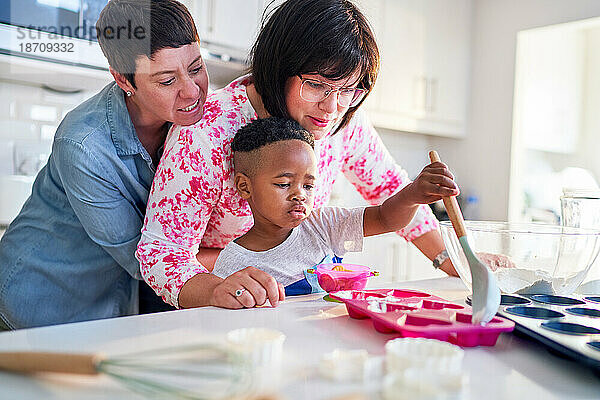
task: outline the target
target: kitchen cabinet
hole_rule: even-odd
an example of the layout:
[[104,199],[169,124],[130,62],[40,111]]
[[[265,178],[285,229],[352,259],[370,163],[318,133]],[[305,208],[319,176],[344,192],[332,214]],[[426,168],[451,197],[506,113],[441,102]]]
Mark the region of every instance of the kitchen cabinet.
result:
[[374,29],[381,55],[381,70],[374,90],[366,101],[366,107],[375,126],[395,130],[455,137],[466,136],[466,122],[469,97],[470,41],[471,19],[471,0],[362,0],[357,3],[366,15]]
[[240,61],[245,61],[260,29],[263,13],[266,8],[270,9],[284,1],[280,0],[273,2],[269,0],[195,0],[193,6],[195,11],[196,21],[203,46],[225,57],[227,62],[230,58]]

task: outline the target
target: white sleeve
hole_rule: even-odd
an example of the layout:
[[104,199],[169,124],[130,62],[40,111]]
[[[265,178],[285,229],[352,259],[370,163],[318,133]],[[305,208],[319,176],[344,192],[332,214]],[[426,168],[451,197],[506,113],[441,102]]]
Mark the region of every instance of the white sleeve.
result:
[[313,211],[311,218],[306,221],[312,224],[313,226],[329,245],[335,255],[341,257],[347,252],[357,252],[362,251],[363,241],[363,218],[365,207],[348,208],[340,207],[324,207],[320,209]]

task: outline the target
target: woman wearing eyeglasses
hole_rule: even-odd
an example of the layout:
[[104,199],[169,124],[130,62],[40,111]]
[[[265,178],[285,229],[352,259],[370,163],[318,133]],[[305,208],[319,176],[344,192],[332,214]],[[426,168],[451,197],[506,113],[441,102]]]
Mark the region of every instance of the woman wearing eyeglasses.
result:
[[[281,286],[268,274],[250,266],[224,279],[209,274],[221,248],[250,229],[254,222],[248,204],[235,192],[230,142],[238,129],[255,119],[273,116],[293,118],[314,135],[319,172],[315,186],[315,210],[328,202],[334,182],[342,173],[371,204],[380,203],[410,182],[406,172],[395,163],[366,117],[359,107],[373,87],[379,68],[379,55],[373,34],[365,18],[351,2],[344,0],[288,0],[273,12],[259,34],[252,51],[250,75],[239,78],[224,88],[209,95],[205,104],[203,117],[196,125],[174,127],[168,136],[164,153],[151,190],[142,236],[136,253],[145,281],[168,303],[181,309],[202,304],[231,307],[232,301],[239,308],[263,304],[268,299],[274,306],[285,297]],[[422,207],[410,224],[398,233],[416,245],[429,258],[441,261],[441,269],[450,274],[457,274],[449,260],[443,260],[444,245],[437,230],[438,222],[427,207]],[[239,296],[246,291],[253,296]]]

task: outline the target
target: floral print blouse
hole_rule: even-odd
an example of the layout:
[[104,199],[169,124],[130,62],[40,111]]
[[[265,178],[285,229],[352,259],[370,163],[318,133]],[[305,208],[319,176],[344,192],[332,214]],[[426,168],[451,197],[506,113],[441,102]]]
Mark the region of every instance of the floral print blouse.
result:
[[[168,303],[178,308],[178,295],[185,282],[197,274],[209,272],[196,258],[199,247],[222,248],[229,242],[247,232],[253,224],[252,214],[247,202],[238,195],[234,187],[231,142],[237,130],[258,117],[245,92],[251,78],[246,76],[237,79],[224,88],[210,94],[205,101],[203,118],[193,126],[174,126],[167,137],[162,158],[157,170],[150,193],[141,238],[136,253],[144,280]],[[346,127],[335,134],[314,142],[318,163],[318,175],[315,184],[315,209],[327,204],[335,181],[341,172],[370,204],[379,204],[410,182],[406,171],[396,164],[363,112],[359,109]],[[427,232],[438,228],[438,223],[428,206],[421,206],[411,223],[397,233],[409,241]]]

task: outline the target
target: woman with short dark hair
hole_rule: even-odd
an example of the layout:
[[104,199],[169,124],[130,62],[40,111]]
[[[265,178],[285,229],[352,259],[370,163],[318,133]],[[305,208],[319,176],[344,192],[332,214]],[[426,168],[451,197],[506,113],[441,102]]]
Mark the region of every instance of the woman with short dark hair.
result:
[[191,15],[181,3],[171,0],[111,0],[103,10],[96,25],[99,43],[108,61],[115,81],[67,114],[57,130],[48,164],[38,173],[31,195],[0,241],[0,328],[13,329],[127,315],[138,313],[139,265],[134,255],[144,217],[148,195],[167,132],[172,124],[187,125],[197,122],[202,116],[209,81],[200,53],[199,38]]
[[[167,302],[177,307],[191,307],[201,304],[224,306],[235,304],[239,308],[260,305],[268,298],[274,306],[284,297],[282,289],[272,277],[257,269],[249,268],[236,272],[224,280],[208,273],[221,249],[230,241],[247,232],[253,224],[252,213],[247,203],[235,192],[230,142],[238,129],[254,119],[272,116],[292,118],[314,135],[319,174],[315,183],[315,209],[325,205],[340,171],[350,180],[365,199],[374,204],[380,203],[410,182],[406,172],[395,163],[366,117],[359,107],[373,87],[379,68],[379,55],[373,33],[362,13],[348,0],[287,0],[275,10],[261,30],[252,51],[251,75],[242,77],[207,98],[203,119],[193,126],[173,128],[167,139],[164,155],[153,185],[141,239],[137,253],[144,279]],[[412,241],[431,259],[443,253],[444,245],[437,230],[438,222],[427,207],[422,206],[411,223],[398,233]],[[448,259],[441,266],[447,273],[457,274]]]

